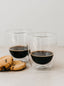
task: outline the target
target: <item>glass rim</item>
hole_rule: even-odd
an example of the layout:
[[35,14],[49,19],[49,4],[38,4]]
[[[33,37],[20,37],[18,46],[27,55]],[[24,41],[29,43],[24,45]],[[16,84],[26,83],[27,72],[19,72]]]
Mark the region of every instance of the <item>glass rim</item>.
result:
[[12,29],[14,30],[9,29],[9,31],[7,28],[6,33],[9,34],[23,34],[28,33],[28,31],[24,29]]
[[16,31],[12,32],[8,32],[8,34],[27,34],[27,32],[25,31]]
[[45,37],[56,36],[56,33],[48,32],[32,32],[28,34],[34,37]]

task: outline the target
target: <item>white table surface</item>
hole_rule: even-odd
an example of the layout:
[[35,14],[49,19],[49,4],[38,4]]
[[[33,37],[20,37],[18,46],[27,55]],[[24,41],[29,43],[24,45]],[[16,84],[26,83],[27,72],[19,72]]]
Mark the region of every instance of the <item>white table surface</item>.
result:
[[[54,61],[56,61],[53,68],[49,70],[38,70],[38,71],[33,69],[32,67],[29,68],[22,71],[12,72],[0,72],[0,86],[64,86],[64,47],[58,47],[56,53],[56,60]],[[8,55],[8,51],[4,48],[1,49],[0,47],[0,56],[7,55]]]

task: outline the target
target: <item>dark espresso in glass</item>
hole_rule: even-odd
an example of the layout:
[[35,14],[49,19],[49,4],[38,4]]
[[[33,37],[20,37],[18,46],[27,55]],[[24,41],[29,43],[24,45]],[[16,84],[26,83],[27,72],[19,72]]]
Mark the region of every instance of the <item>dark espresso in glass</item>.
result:
[[42,65],[49,63],[52,59],[53,57],[53,53],[49,51],[35,51],[31,53],[31,56],[34,62]]
[[28,47],[24,46],[14,46],[9,49],[9,50],[12,56],[16,58],[23,58],[27,56],[28,54]]

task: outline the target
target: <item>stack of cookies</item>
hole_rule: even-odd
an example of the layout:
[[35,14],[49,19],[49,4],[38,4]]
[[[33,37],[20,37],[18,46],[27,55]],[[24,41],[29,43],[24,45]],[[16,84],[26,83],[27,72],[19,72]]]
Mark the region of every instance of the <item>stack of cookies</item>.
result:
[[4,56],[0,58],[0,71],[9,71],[7,70],[14,71],[21,70],[25,68],[26,67],[26,63],[21,61],[15,60],[17,61],[13,61],[13,57],[8,55],[9,56]]

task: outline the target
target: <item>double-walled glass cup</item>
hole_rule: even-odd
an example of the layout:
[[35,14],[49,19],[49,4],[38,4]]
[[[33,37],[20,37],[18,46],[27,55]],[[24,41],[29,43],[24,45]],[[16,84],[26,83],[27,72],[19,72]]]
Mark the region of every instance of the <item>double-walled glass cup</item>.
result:
[[16,31],[17,32],[13,31],[15,32],[10,32],[9,35],[9,51],[11,55],[15,58],[23,61],[28,62],[29,58],[28,57],[28,50],[29,52],[28,47],[28,39],[27,41],[28,37],[27,39],[27,33],[26,32]]
[[29,45],[30,49],[30,56],[32,61],[32,65],[36,68],[40,69],[41,68],[42,69],[47,68],[51,68],[53,64],[55,56],[56,42],[56,35],[53,33],[48,33],[44,32],[46,33],[40,32],[35,33],[37,32],[33,33],[31,33],[30,36],[30,47]]

